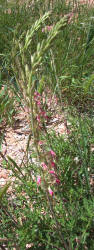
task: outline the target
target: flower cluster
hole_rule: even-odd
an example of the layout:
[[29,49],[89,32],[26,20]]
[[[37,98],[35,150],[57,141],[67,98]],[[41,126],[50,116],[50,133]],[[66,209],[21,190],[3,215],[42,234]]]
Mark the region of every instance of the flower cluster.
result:
[[[41,168],[42,166],[43,172],[44,170],[46,174],[47,173],[50,179],[50,176],[53,177],[53,182],[51,182],[51,185],[55,183],[59,185],[60,183],[60,181],[56,173],[56,165],[54,161],[56,157],[56,153],[52,150],[51,150],[48,152],[52,158],[52,161],[51,161],[47,164],[44,162],[41,163]],[[48,191],[51,197],[52,196],[53,196],[54,193],[50,186],[48,187]],[[41,183],[41,176],[38,176],[37,179],[37,185],[40,185]]]
[[[48,191],[50,196],[53,196],[54,193],[51,187],[54,183],[55,184],[59,185],[60,183],[60,181],[57,175],[56,170],[56,162],[55,164],[56,158],[56,154],[52,149],[48,152],[46,152],[46,157],[43,156],[44,159],[46,159],[42,162],[41,163],[42,170],[44,171],[44,175],[46,179],[48,187]],[[35,105],[37,116],[36,114],[36,119],[38,128],[42,129],[42,123],[46,121],[47,121],[48,117],[44,109],[43,104],[42,96],[36,91],[35,90],[34,97]],[[42,181],[42,179],[40,175],[38,175],[37,178],[37,184],[38,186],[41,185]],[[43,145],[43,141],[42,140],[40,141],[39,139],[38,144],[39,148]]]
[[36,105],[37,111],[36,119],[39,127],[40,129],[42,127],[42,123],[48,120],[48,117],[43,107],[42,98],[40,94],[36,91],[35,90],[34,96],[34,100]]

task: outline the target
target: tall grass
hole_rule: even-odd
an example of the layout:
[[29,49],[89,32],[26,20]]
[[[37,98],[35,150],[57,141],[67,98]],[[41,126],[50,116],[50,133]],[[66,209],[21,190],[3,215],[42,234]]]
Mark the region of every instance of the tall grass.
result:
[[[53,1],[42,1],[29,1],[20,6],[18,1],[12,5],[6,2],[0,10],[1,14],[1,34],[2,40],[0,44],[1,56],[1,88],[0,92],[1,106],[1,118],[7,120],[13,109],[13,103],[15,109],[15,100],[19,102],[22,106],[24,101],[29,110],[30,132],[26,151],[27,161],[27,165],[24,161],[22,167],[7,155],[6,159],[2,151],[0,154],[3,159],[3,163],[6,168],[12,170],[12,177],[15,176],[15,181],[8,184],[0,190],[0,214],[1,218],[0,237],[0,245],[1,249],[59,249],[93,249],[94,203],[93,192],[94,138],[93,112],[90,106],[93,102],[94,93],[93,82],[93,17],[93,7],[88,9],[87,6],[81,6],[77,1],[69,2],[59,0]],[[54,129],[46,129],[50,119],[49,114],[52,111],[54,116],[58,109],[65,114],[64,121],[66,129],[66,135],[56,134]],[[49,95],[55,99],[54,103],[58,100],[57,107],[53,107],[48,108],[49,100]],[[12,193],[9,192],[10,184],[12,188]],[[33,142],[32,147],[30,145],[31,137]],[[10,115],[11,118],[10,123],[14,120]],[[10,96],[10,89],[13,96]],[[10,13],[7,12],[10,8]]]

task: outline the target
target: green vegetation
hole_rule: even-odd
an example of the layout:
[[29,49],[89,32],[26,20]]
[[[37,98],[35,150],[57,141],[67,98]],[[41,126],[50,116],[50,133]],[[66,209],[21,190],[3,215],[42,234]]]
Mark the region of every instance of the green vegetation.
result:
[[[0,0],[0,93],[0,123],[1,133],[0,137],[1,151],[4,135],[2,129],[3,125],[12,127],[15,126],[15,119],[18,107],[26,107],[28,111],[28,121],[30,129],[26,152],[27,161],[23,161],[22,165],[17,164],[10,156],[5,157],[2,150],[0,154],[3,160],[2,163],[3,168],[10,169],[15,180],[8,182],[4,187],[0,187],[0,249],[14,249],[23,250],[27,249],[46,250],[56,249],[60,250],[65,249],[70,250],[79,249],[93,249],[94,241],[94,199],[93,195],[94,187],[94,176],[93,172],[94,166],[94,115],[93,111],[94,103],[94,62],[93,58],[94,50],[94,8],[86,5],[80,5],[79,1],[70,1],[66,5],[66,1],[59,0],[31,1],[27,1],[22,4],[18,1],[4,1]],[[53,122],[57,111],[64,116],[63,121],[66,130],[65,134],[57,133],[53,126],[49,128],[52,113],[53,115]],[[51,105],[49,100],[54,100]],[[11,186],[12,192],[8,192]],[[31,139],[33,142],[31,147]]]

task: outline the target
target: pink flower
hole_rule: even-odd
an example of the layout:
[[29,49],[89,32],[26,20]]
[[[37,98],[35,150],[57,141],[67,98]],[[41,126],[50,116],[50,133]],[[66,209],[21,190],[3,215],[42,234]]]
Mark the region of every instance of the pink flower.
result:
[[53,25],[49,25],[51,26],[45,26],[45,28],[42,28],[42,32],[49,31],[52,29]]
[[35,96],[34,95],[34,100],[37,101],[37,97]]
[[45,111],[41,111],[41,114],[45,119],[46,113]]
[[53,27],[53,25],[49,25],[51,26],[47,26],[47,30],[50,31]]
[[40,185],[41,183],[41,176],[38,176],[37,179],[37,185]]
[[40,115],[36,115],[38,116],[36,118],[39,123],[40,121]]
[[47,121],[49,118],[49,116],[46,115],[45,118]]
[[42,99],[41,98],[40,94],[36,91],[35,91],[34,95],[34,99],[37,103],[38,102]]
[[60,184],[60,181],[57,177],[56,179],[56,183],[59,184]]
[[44,170],[47,170],[48,167],[47,166],[44,162],[41,164]]
[[41,103],[38,99],[37,104],[39,107],[41,104]]
[[39,145],[43,145],[43,141],[40,140],[38,143]]
[[53,192],[51,188],[49,186],[48,190],[50,195],[53,196]]
[[42,32],[45,32],[45,28],[42,28]]
[[50,170],[49,173],[55,175],[56,177],[56,174],[54,170]]
[[52,160],[51,165],[52,167],[56,167],[55,161],[54,163]]
[[40,95],[36,90],[34,93],[34,96],[40,96]]
[[50,150],[50,153],[53,158],[56,157],[56,153],[52,150]]

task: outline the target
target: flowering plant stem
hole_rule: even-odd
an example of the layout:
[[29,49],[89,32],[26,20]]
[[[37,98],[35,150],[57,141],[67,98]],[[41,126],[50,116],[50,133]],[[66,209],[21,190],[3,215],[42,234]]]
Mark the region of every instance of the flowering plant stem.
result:
[[[36,31],[41,27],[42,23],[44,24],[44,21],[48,18],[50,13],[45,13],[45,15],[35,22],[31,29],[27,31],[24,43],[22,40],[24,36],[24,34],[22,34],[18,40],[14,37],[15,49],[13,47],[12,56],[12,61],[13,61],[12,65],[17,81],[19,84],[23,93],[24,99],[30,110],[30,116],[29,118],[31,131],[33,135],[34,146],[36,151],[37,157],[39,164],[40,165],[42,161],[47,161],[46,156],[42,153],[40,151],[38,147],[39,135],[39,126],[38,122],[42,121],[41,120],[41,119],[45,120],[47,116],[45,116],[45,110],[35,108],[37,101],[36,104],[34,99],[35,85],[35,81],[37,73],[37,70],[40,65],[47,50],[52,46],[52,42],[55,40],[61,29],[61,28],[65,27],[68,22],[68,17],[61,18],[59,22],[58,22],[53,26],[48,35],[47,39],[43,40],[42,42],[37,44],[37,46],[36,50],[32,55],[32,50],[28,57],[28,55],[33,36]],[[56,230],[57,230],[64,249],[68,250],[70,249],[66,242],[64,240],[62,236],[61,229],[56,217],[53,205],[53,197],[49,197],[53,195],[53,191],[50,187],[48,181],[46,181],[44,170],[40,167],[39,166],[39,171],[41,175],[39,175],[37,184],[39,185],[41,181],[41,177],[42,176],[43,186],[44,191],[45,189],[46,198],[49,207],[53,218],[55,220],[56,226]],[[52,57],[54,70],[56,78],[57,84],[58,86],[58,80],[56,75],[56,71],[54,59],[52,52],[52,50],[50,50]],[[51,150],[51,157],[55,157],[56,153]],[[41,103],[41,102],[38,98],[38,104],[40,107]],[[39,99],[39,92],[37,96]],[[43,117],[40,117],[40,110],[41,112],[41,116]],[[60,181],[57,178],[58,182]],[[40,132],[41,134],[41,130],[40,128]]]
[[[50,197],[48,191],[48,185],[45,179],[45,177],[43,172],[40,167],[40,170],[42,175],[44,190],[45,188],[46,197],[48,201],[49,206],[52,216],[56,223],[56,228],[58,231],[60,237],[65,249],[67,250],[69,249],[67,245],[62,236],[61,229],[59,225],[56,217],[55,214],[53,206],[53,204],[52,199],[54,199]],[[36,138],[35,134],[34,125],[34,119],[33,106],[32,97],[31,95],[30,102],[31,118],[31,127],[33,135],[35,149],[37,154],[38,161],[41,163],[41,157],[38,149],[38,145],[36,141],[36,139],[39,139],[37,138]]]

